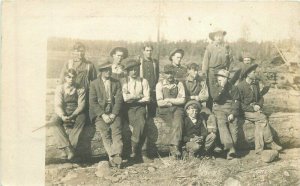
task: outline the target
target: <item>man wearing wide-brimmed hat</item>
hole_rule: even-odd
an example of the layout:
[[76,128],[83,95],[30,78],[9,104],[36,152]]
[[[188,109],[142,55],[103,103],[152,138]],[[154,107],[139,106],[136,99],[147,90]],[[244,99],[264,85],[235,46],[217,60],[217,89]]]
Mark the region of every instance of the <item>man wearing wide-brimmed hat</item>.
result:
[[187,71],[186,67],[181,64],[182,59],[184,56],[184,51],[185,50],[176,48],[170,52],[169,59],[171,61],[171,65],[170,67],[174,73],[175,80],[176,79],[180,81],[184,81],[185,77],[186,77]]
[[220,30],[217,31],[209,33],[209,37],[213,42],[206,47],[206,50],[203,58],[202,67],[202,71],[206,74],[207,78],[207,82],[210,96],[206,106],[211,109],[212,108],[212,104],[211,93],[215,87],[216,82],[217,82],[216,78],[214,74],[218,72],[220,69],[224,69],[228,70],[230,65],[233,60],[231,53],[230,47],[226,44],[224,42],[224,36],[226,35],[226,31]]
[[182,139],[182,133],[184,110],[183,108],[186,100],[184,84],[173,77],[175,73],[172,65],[164,65],[164,76],[162,80],[157,83],[156,88],[156,97],[158,106],[157,111],[157,116],[165,120],[166,124],[170,126],[170,145],[171,143],[170,151],[173,157],[177,158],[181,156],[180,146]]
[[243,70],[241,76],[243,81],[238,84],[238,88],[240,93],[241,99],[241,107],[244,113],[245,119],[255,123],[255,147],[256,153],[260,154],[263,150],[266,143],[268,148],[269,147],[275,150],[281,150],[282,148],[273,141],[273,136],[270,127],[269,123],[266,116],[262,111],[263,105],[263,101],[264,103],[263,97],[260,93],[259,84],[255,83],[257,63],[252,65],[247,65]]
[[123,102],[121,85],[119,81],[111,78],[112,71],[111,66],[113,65],[109,62],[101,64],[98,68],[100,74],[97,79],[92,82],[90,86],[89,102],[90,118],[93,123],[95,123],[97,130],[99,130],[103,141],[104,147],[109,157],[110,162],[111,166],[115,166],[120,167],[122,162],[121,154],[123,146],[122,137],[122,128],[120,116],[120,112]]
[[125,62],[124,68],[127,72],[127,77],[121,79],[122,88],[122,92],[125,104],[126,111],[128,115],[129,124],[132,128],[131,142],[132,150],[130,157],[136,160],[141,154],[141,149],[143,145],[141,142],[145,139],[142,138],[145,138],[144,131],[146,116],[146,105],[150,100],[150,90],[148,82],[146,79],[139,77],[139,71],[140,63],[135,59],[130,59]]
[[110,52],[110,56],[111,56],[113,60],[112,63],[113,63],[112,68],[112,77],[119,80],[124,77],[125,77],[125,74],[123,70],[124,66],[124,64],[122,64],[122,61],[128,57],[128,52],[127,48],[123,47],[114,47]]
[[202,107],[198,101],[194,100],[190,100],[185,104],[185,109],[187,116],[185,117],[183,129],[183,142],[186,150],[190,156],[194,156],[200,154],[205,156],[210,155],[215,146],[216,134],[217,130],[216,126],[217,126],[215,117],[214,115],[210,115],[207,120],[199,113]]
[[61,72],[60,79],[61,83],[65,82],[64,81],[64,73],[70,69],[74,69],[76,71],[77,75],[75,81],[75,83],[81,87],[83,87],[88,91],[91,80],[92,81],[97,78],[97,72],[95,67],[93,63],[89,61],[85,58],[85,53],[86,49],[84,45],[80,42],[76,42],[73,46],[72,51],[72,57],[69,61],[64,64]]
[[213,106],[212,110],[215,115],[217,119],[218,128],[220,136],[221,143],[223,144],[224,148],[227,152],[227,159],[231,159],[235,157],[236,152],[235,149],[235,144],[236,146],[238,132],[237,119],[236,119],[239,113],[240,99],[238,89],[228,81],[229,77],[229,71],[222,69],[215,74],[217,78],[216,88],[211,93],[213,100]]

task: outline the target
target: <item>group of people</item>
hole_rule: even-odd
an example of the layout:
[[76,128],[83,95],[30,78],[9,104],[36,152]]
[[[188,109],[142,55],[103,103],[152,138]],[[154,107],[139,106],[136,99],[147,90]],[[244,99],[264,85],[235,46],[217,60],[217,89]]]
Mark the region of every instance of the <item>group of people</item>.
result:
[[[233,66],[233,59],[230,47],[224,43],[225,31],[218,31],[208,34],[213,43],[207,45],[202,64],[202,73],[205,78],[199,77],[200,66],[195,63],[191,63],[186,66],[180,65],[185,53],[183,49],[174,49],[169,56],[170,64],[165,65],[162,71],[159,70],[159,61],[152,58],[153,46],[146,44],[142,49],[143,55],[136,58],[128,58],[128,50],[123,47],[116,47],[110,51],[111,60],[101,64],[97,68],[85,58],[85,46],[79,42],[75,44],[72,53],[73,58],[64,65],[61,75],[61,84],[57,86],[55,97],[55,114],[53,118],[55,132],[64,157],[70,160],[74,158],[75,154],[74,150],[78,142],[78,138],[86,122],[94,124],[101,135],[105,149],[109,158],[110,165],[114,167],[120,167],[122,163],[122,152],[123,148],[122,131],[124,122],[128,122],[132,129],[130,158],[135,159],[142,157],[147,159],[147,154],[142,154],[142,147],[147,137],[147,125],[149,118],[158,117],[162,118],[170,128],[169,136],[170,154],[176,158],[180,158],[184,152],[191,156],[203,155],[208,156],[221,151],[226,151],[228,160],[236,157],[236,145],[238,141],[238,119],[243,117],[255,124],[255,150],[258,155],[267,147],[280,151],[282,147],[275,143],[266,115],[262,113],[263,103],[263,94],[260,89],[256,73],[257,64],[253,64],[254,58],[249,55],[244,56],[240,66]],[[71,128],[70,133],[66,133],[66,127]]]

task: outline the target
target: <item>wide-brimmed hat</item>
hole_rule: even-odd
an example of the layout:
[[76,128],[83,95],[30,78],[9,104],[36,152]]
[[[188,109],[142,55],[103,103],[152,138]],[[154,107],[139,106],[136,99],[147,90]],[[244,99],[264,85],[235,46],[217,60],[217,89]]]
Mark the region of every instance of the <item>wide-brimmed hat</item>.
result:
[[109,61],[107,61],[99,65],[98,66],[98,70],[100,71],[104,69],[111,68],[112,67],[112,63]]
[[118,51],[122,51],[123,53],[123,59],[127,58],[128,56],[128,49],[124,47],[117,47],[113,48],[110,52],[110,56],[112,57],[114,53],[118,50]]
[[258,67],[258,64],[254,64],[252,65],[246,65],[243,69],[241,73],[241,79],[245,78],[247,75],[248,74],[254,70]]
[[129,59],[125,61],[124,64],[124,70],[128,70],[130,68],[137,66],[139,66],[141,63],[135,59]]
[[182,49],[175,48],[175,49],[171,51],[169,56],[169,60],[172,61],[172,57],[176,54],[174,53],[181,53],[183,58],[184,54],[184,50]]
[[230,72],[224,69],[219,70],[216,74],[215,72],[215,76],[219,76],[224,77],[229,79],[230,75]]
[[227,32],[223,30],[219,30],[214,32],[209,33],[209,37],[213,42],[214,40],[215,35],[220,34],[224,36],[228,33]]
[[165,65],[163,71],[163,73],[174,73],[174,69],[173,65],[167,64],[169,65]]
[[194,100],[189,100],[191,101],[188,101],[185,105],[184,109],[186,110],[189,106],[194,105],[196,105],[199,111],[202,107],[201,105],[198,101]]

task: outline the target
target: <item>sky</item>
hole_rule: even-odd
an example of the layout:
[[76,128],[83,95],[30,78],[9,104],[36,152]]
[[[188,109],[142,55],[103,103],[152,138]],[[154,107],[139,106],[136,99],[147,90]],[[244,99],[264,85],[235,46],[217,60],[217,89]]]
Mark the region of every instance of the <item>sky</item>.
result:
[[146,41],[156,41],[157,37],[158,21],[160,25],[160,35],[165,39],[173,41],[180,40],[186,40],[195,41],[201,39],[208,39],[208,33],[220,29],[227,30],[226,40],[230,41],[234,41],[242,37],[250,41],[261,41],[270,40],[274,41],[283,39],[294,38],[300,41],[300,3],[296,2],[213,2],[187,1],[170,1],[165,0],[155,1],[121,1],[117,0],[109,1],[60,1],[54,0],[48,1],[47,6],[34,9],[30,6],[26,7],[22,6],[21,12],[33,18],[37,18],[44,15],[47,19],[49,37],[50,36],[89,39],[110,40]]

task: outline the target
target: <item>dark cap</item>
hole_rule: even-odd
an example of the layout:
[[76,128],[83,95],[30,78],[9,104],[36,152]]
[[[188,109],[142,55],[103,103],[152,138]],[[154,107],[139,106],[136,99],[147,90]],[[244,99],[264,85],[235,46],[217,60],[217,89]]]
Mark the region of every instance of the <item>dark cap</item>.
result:
[[184,108],[186,110],[187,110],[189,106],[194,105],[198,108],[199,111],[202,107],[200,103],[198,101],[194,100],[191,100],[187,102]]
[[101,71],[105,69],[110,68],[112,67],[112,63],[110,61],[106,61],[106,62],[101,64],[98,66],[98,70]]
[[127,70],[133,67],[138,66],[142,63],[139,62],[135,59],[129,59],[125,61],[124,70]]
[[245,78],[247,75],[258,67],[258,64],[254,64],[252,65],[246,65],[243,69],[241,73],[241,79]]
[[164,68],[163,72],[167,74],[174,73],[174,69],[173,65],[167,64],[169,65],[165,65]]

